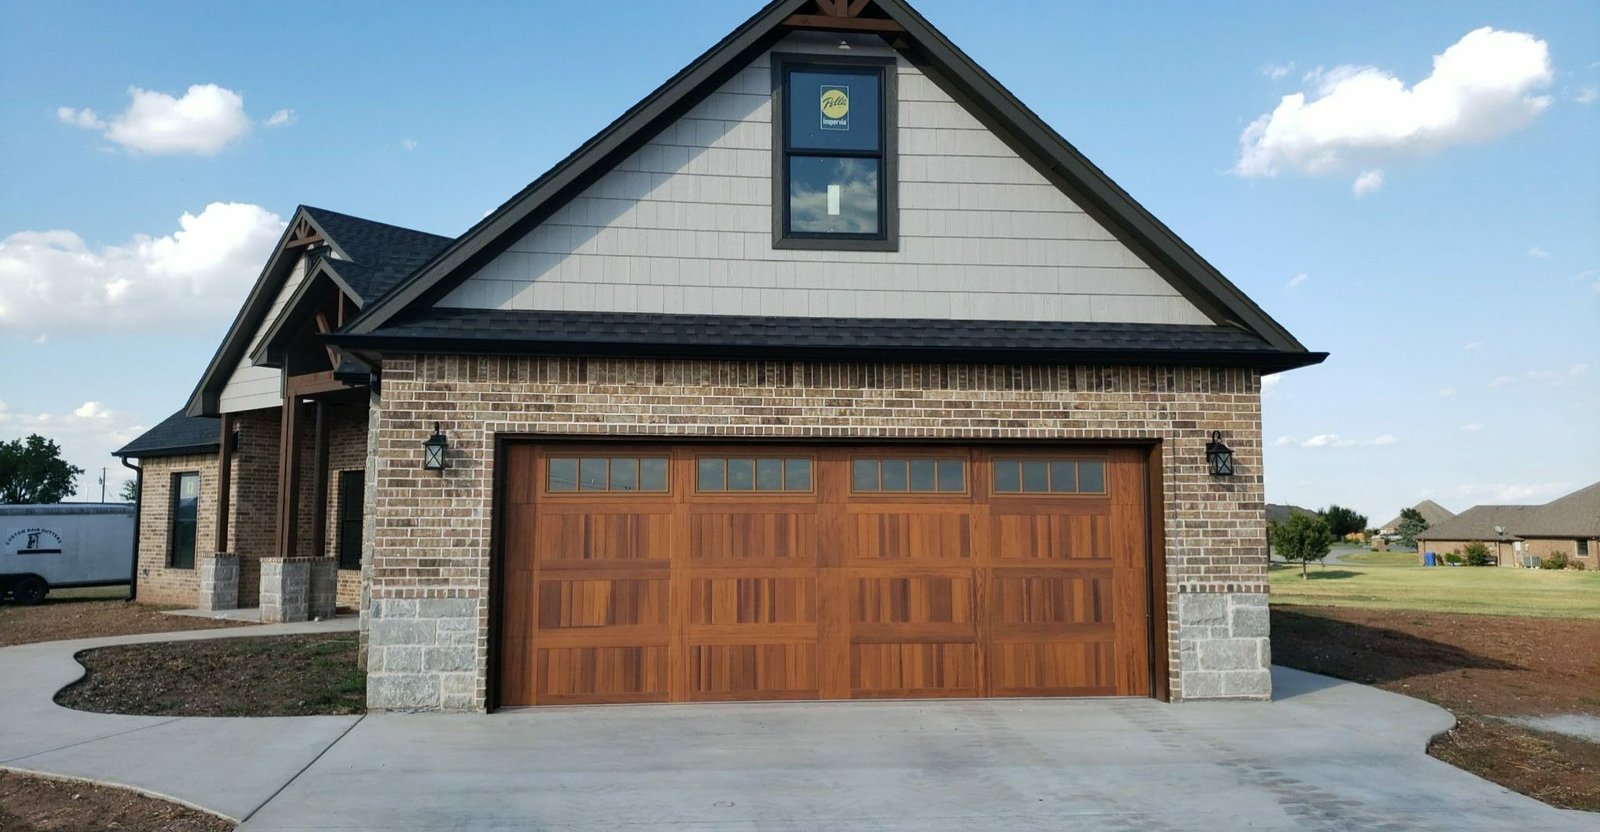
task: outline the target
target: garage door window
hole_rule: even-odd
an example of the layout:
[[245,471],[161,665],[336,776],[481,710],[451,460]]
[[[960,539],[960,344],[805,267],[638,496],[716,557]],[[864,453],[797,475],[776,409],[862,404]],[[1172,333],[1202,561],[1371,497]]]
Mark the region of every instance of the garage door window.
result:
[[547,492],[666,492],[668,480],[668,460],[663,457],[551,457],[548,463]]
[[1040,493],[1063,494],[1105,494],[1105,479],[1104,462],[1096,460],[1045,459],[998,459],[993,462],[993,475],[994,491],[999,494],[1027,494]]
[[701,457],[697,460],[696,491],[712,493],[739,492],[811,492],[813,460],[807,458],[749,457]]
[[852,491],[859,493],[961,493],[965,491],[965,463],[962,459],[904,458],[857,458],[852,461]]

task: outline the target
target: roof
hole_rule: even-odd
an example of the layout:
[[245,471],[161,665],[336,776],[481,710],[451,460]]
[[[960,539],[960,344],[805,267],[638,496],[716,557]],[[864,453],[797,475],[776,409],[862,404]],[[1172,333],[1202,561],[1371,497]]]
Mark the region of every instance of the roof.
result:
[[[1430,527],[1457,515],[1432,500],[1424,500],[1412,507],[1419,512]],[[1402,519],[1399,515],[1377,528],[1382,529],[1397,529]]]
[[1600,538],[1600,482],[1591,485],[1544,505],[1485,505],[1475,506],[1450,519],[1429,528],[1421,537],[1432,540],[1496,540],[1499,536],[1494,527],[1499,526],[1505,528],[1507,539],[1530,537],[1577,537]]
[[[1133,248],[1146,254],[1148,263],[1215,322],[1253,334],[1271,350],[1294,357],[1278,369],[1319,363],[1327,354],[1311,352],[1065,140],[902,0],[863,0],[851,9],[873,19],[854,21],[891,34],[892,45],[925,72],[953,88],[956,94],[1017,145],[1044,175],[1099,218]],[[367,305],[345,332],[370,336],[410,312],[426,307],[487,263],[634,150],[676,120],[683,111],[794,28],[829,28],[823,15],[794,18],[811,0],[775,0],[447,247],[377,302]]]
[[1288,520],[1294,514],[1315,515],[1316,511],[1299,506],[1272,504],[1268,503],[1265,508],[1266,518],[1269,523],[1282,523]]
[[366,334],[338,333],[326,337],[335,345],[360,349],[402,348],[424,352],[560,355],[567,354],[737,358],[792,358],[797,351],[843,358],[875,357],[889,359],[913,354],[921,360],[1062,361],[1065,357],[1123,363],[1219,366],[1264,366],[1285,358],[1258,336],[1232,327],[1114,323],[926,319],[834,318],[433,308],[409,315]]
[[400,280],[450,242],[450,238],[314,207],[300,206],[292,217],[271,256],[188,401],[186,412],[197,417],[216,408],[218,394],[243,358],[298,257],[312,245],[296,236],[302,224],[310,225],[338,258],[323,257],[321,263],[355,295],[358,304],[369,305],[394,288]]
[[356,300],[364,305],[382,297],[403,279],[451,242],[451,238],[309,206],[302,206],[301,210],[321,228],[332,244],[346,256],[344,260],[325,258],[324,264],[332,267],[358,296]]
[[220,419],[213,417],[190,417],[181,409],[112,454],[119,457],[147,458],[217,452],[220,446]]

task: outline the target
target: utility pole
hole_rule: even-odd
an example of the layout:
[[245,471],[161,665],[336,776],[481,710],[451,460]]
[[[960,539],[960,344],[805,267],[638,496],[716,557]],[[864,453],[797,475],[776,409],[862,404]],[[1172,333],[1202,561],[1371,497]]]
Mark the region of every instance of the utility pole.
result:
[[101,492],[101,503],[105,503],[106,475],[107,469],[103,466],[99,481]]

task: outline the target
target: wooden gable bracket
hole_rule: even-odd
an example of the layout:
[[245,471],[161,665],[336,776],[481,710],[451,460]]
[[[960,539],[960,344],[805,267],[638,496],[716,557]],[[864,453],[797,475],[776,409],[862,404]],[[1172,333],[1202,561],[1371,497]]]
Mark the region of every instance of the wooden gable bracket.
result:
[[324,243],[325,239],[306,218],[302,217],[296,221],[285,248],[293,248],[303,246],[311,246]]
[[905,29],[893,19],[861,17],[862,12],[870,5],[870,0],[815,0],[816,14],[795,14],[785,19],[784,24],[787,28],[812,30],[879,33],[901,33]]

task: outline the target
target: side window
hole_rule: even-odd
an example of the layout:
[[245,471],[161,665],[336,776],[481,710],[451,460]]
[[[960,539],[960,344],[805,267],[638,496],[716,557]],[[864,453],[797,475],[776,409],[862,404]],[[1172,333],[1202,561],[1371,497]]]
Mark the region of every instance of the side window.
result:
[[617,492],[621,493],[650,492],[659,493],[668,491],[668,458],[662,457],[618,456],[614,457],[584,456],[580,457],[550,457],[547,461],[546,491],[554,493],[569,492]]
[[961,493],[966,491],[965,460],[960,458],[926,458],[858,457],[851,460],[851,490],[856,493]]
[[707,457],[699,457],[696,462],[696,491],[706,493],[773,492],[811,492],[812,486],[813,460],[803,457]]
[[895,70],[892,61],[823,62],[814,57],[777,56],[775,82],[780,102],[774,122],[774,243],[777,248],[896,250]]
[[193,472],[173,474],[171,484],[171,524],[169,538],[168,567],[186,569],[194,569],[198,515],[198,503],[200,488],[200,474]]
[[348,470],[340,472],[338,481],[339,521],[337,534],[338,554],[338,568],[348,570],[359,570],[363,543],[364,497],[364,470]]
[[1106,492],[1104,462],[1099,460],[1030,458],[1026,459],[996,459],[992,465],[993,491],[998,494],[1102,494]]

